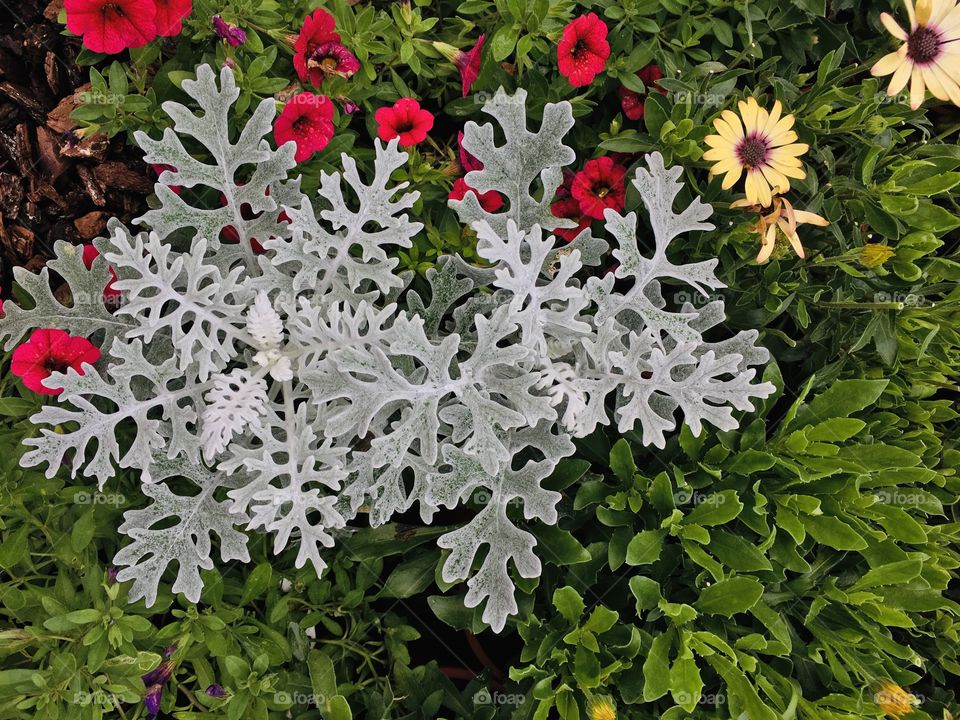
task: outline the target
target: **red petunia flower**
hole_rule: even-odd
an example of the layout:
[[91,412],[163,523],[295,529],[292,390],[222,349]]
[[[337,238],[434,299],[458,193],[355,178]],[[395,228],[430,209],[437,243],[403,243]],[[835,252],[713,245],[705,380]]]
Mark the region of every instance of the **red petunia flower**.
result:
[[[103,289],[103,299],[109,304],[116,304],[121,296],[121,292],[114,288],[114,282],[118,279],[115,271],[113,267],[108,267],[111,278]],[[84,244],[82,250],[82,262],[88,270],[92,267],[94,260],[101,255],[93,244]]]
[[378,135],[381,140],[388,141],[399,137],[399,144],[404,147],[409,147],[417,144],[425,140],[434,123],[434,117],[429,111],[421,109],[418,101],[412,98],[401,98],[392,106],[378,109],[375,114],[375,118],[378,124]]
[[[227,225],[221,231],[220,238],[222,242],[233,244],[238,243],[240,239],[238,230],[232,225]],[[249,203],[242,203],[240,208],[241,216],[244,220],[252,220],[260,216],[254,213]],[[260,242],[255,238],[250,238],[250,244],[254,254],[262,254],[267,251]],[[290,218],[282,209],[277,216],[277,222],[291,222]],[[227,198],[222,192],[220,195],[220,206],[227,206]],[[265,195],[270,196],[270,188],[266,187]]]
[[315,49],[306,59],[307,73],[311,83],[315,86],[319,86],[327,76],[337,76],[348,78],[355,74],[360,68],[360,64],[357,58],[344,46],[335,40],[319,44]]
[[[150,168],[156,175],[159,182],[160,175],[167,170],[174,172],[178,171],[174,166],[167,164],[151,164]],[[168,188],[177,195],[181,195],[181,187],[176,185],[167,185]]]
[[449,200],[463,200],[468,193],[472,193],[477,196],[481,207],[487,212],[493,213],[503,207],[504,203],[503,199],[499,193],[493,190],[481,194],[475,189],[469,186],[463,178],[458,178],[455,182],[453,187],[449,195]]
[[325,96],[304,92],[293,96],[286,104],[274,123],[274,136],[278,146],[282,145],[291,140],[295,142],[297,147],[295,159],[298,163],[307,160],[315,152],[323,149],[328,145],[334,134],[334,128],[332,120],[334,111],[333,103]]
[[93,51],[111,54],[120,52],[126,49],[142,47],[157,37],[157,7],[152,0],[65,0],[64,7],[66,14],[68,30],[75,35],[81,36],[85,47]]
[[481,34],[473,48],[467,51],[461,50],[447,43],[436,41],[432,45],[449,60],[455,64],[460,73],[463,97],[467,96],[473,84],[479,75],[482,58],[482,52],[485,42],[485,35]]
[[558,69],[573,87],[589,85],[604,68],[610,53],[610,47],[607,38],[608,29],[605,23],[593,12],[575,19],[564,28],[558,47]]
[[567,242],[571,242],[584,230],[591,225],[591,219],[583,215],[580,206],[579,201],[572,197],[569,197],[555,201],[551,205],[551,212],[555,217],[573,220],[577,225],[573,228],[557,228],[552,231],[554,235],[563,239]]
[[458,131],[458,149],[459,161],[464,173],[481,170],[485,167],[481,161],[464,149],[463,144],[464,132]]
[[572,196],[577,200],[584,215],[594,219],[603,219],[604,210],[608,208],[618,211],[623,210],[625,199],[625,183],[626,169],[607,156],[585,162],[583,170],[576,174],[571,188]]
[[320,45],[331,42],[339,43],[341,38],[335,30],[335,20],[331,14],[323,9],[316,9],[312,15],[306,17],[294,44],[294,57],[293,61],[295,69],[301,82],[305,82],[308,78],[315,86],[319,86],[323,79],[323,72],[318,68],[308,69],[308,61]]
[[471,50],[467,51],[461,52],[456,60],[456,64],[460,72],[462,87],[462,96],[466,97],[470,91],[473,84],[479,76],[482,58],[482,52],[485,42],[485,35],[481,34],[478,39],[476,44]]
[[[618,90],[623,111],[627,118],[634,121],[641,120],[644,116],[644,104],[647,93],[637,93],[622,85]],[[650,65],[640,70],[636,74],[647,88],[648,92],[652,88],[664,94],[667,92],[656,83],[664,76],[658,66]]]
[[180,34],[182,30],[182,21],[192,13],[192,0],[153,0],[156,8],[155,23],[157,35],[162,36],[175,36]]
[[62,392],[62,388],[48,388],[41,383],[54,372],[65,372],[69,367],[83,375],[82,363],[96,363],[100,357],[100,350],[85,338],[72,336],[62,329],[38,329],[33,331],[27,342],[20,345],[13,351],[10,369],[13,374],[21,378],[26,388],[41,394],[56,395]]

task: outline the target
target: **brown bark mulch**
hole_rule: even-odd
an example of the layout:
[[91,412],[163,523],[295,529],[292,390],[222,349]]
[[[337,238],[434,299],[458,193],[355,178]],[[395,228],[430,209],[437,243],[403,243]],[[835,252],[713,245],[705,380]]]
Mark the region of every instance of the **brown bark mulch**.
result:
[[0,294],[9,297],[13,266],[20,265],[36,271],[52,254],[56,239],[80,245],[102,234],[108,218],[115,216],[126,222],[144,212],[153,181],[137,150],[128,146],[121,134],[111,139],[102,134],[79,138],[74,132],[78,126],[69,117],[89,86],[87,69],[75,64],[80,48],[78,39],[64,37],[56,18],[63,0],[18,0],[0,3]]

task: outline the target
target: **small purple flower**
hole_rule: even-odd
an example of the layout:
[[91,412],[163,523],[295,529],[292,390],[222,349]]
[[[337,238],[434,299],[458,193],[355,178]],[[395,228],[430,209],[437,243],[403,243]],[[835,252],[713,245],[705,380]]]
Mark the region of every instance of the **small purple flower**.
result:
[[106,578],[106,582],[108,586],[114,586],[117,582],[118,568],[111,566],[107,568]]
[[172,675],[174,665],[172,661],[167,660],[162,663],[156,668],[141,676],[145,686],[149,687],[155,685],[162,685],[166,683]]
[[346,97],[341,96],[337,98],[341,104],[345,113],[351,115],[359,111],[360,109],[359,105],[353,101]]
[[[162,694],[164,685],[169,681],[174,669],[174,661],[166,660],[153,670],[142,676],[142,680],[146,688],[145,701],[148,713],[151,717],[155,716],[159,711]],[[175,645],[167,649],[169,652],[175,650]]]
[[150,717],[155,717],[159,712],[162,695],[163,687],[162,685],[154,685],[147,688],[147,691],[145,697],[145,704]]
[[226,691],[221,685],[217,684],[212,684],[206,688],[205,693],[211,697],[222,698],[226,696]]
[[177,645],[175,643],[165,648],[163,653],[164,657],[169,657],[174,654],[177,649]]
[[212,17],[212,22],[214,33],[232,46],[239,46],[244,44],[246,40],[246,32],[242,29],[223,20],[221,16],[216,15]]

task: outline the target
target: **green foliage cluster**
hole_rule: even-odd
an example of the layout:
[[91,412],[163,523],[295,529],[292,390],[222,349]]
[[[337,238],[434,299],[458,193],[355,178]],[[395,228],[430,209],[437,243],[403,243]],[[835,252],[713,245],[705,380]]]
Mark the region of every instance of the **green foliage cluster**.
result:
[[[415,514],[380,528],[353,528],[341,538],[324,579],[294,569],[295,549],[269,565],[264,541],[251,547],[252,566],[206,571],[202,601],[194,607],[165,591],[154,608],[127,603],[125,585],[111,584],[104,559],[114,556],[122,512],[130,507],[121,485],[102,493],[17,467],[30,416],[42,402],[5,377],[0,406],[0,718],[145,718],[143,675],[168,660],[175,666],[163,695],[160,713],[176,718],[424,718],[588,718],[591,698],[610,697],[622,719],[846,720],[887,717],[881,682],[909,687],[920,703],[906,719],[951,718],[959,712],[958,521],[957,381],[960,364],[959,111],[933,102],[916,112],[869,75],[869,66],[892,46],[878,19],[889,2],[844,0],[483,0],[395,3],[333,1],[325,4],[363,69],[350,79],[334,78],[321,91],[359,103],[358,114],[337,113],[335,141],[302,169],[308,190],[345,150],[364,163],[372,157],[373,111],[401,96],[415,96],[438,117],[430,142],[415,150],[402,174],[423,192],[415,212],[427,228],[400,263],[423,274],[442,253],[470,254],[473,240],[445,204],[456,168],[457,132],[496,87],[525,88],[534,114],[548,101],[571,100],[578,120],[571,137],[579,157],[617,153],[629,165],[650,149],[687,168],[685,181],[717,209],[718,230],[689,243],[684,261],[719,257],[731,329],[756,327],[775,358],[765,375],[779,390],[735,432],[678,433],[662,451],[649,451],[633,436],[591,435],[548,482],[564,495],[559,528],[531,526],[547,562],[541,579],[520,579],[520,618],[497,637],[462,603],[465,587],[443,583],[435,538],[448,529],[442,516],[426,528]],[[315,3],[197,0],[182,36],[114,60],[87,53],[93,90],[75,118],[111,135],[161,127],[161,101],[184,98],[177,87],[198,63],[234,63],[242,90],[237,126],[262,97],[287,93],[295,80],[289,38]],[[793,204],[824,215],[832,225],[802,230],[806,261],[779,247],[768,264],[757,266],[753,217],[727,208],[733,197],[707,176],[703,141],[716,114],[748,95],[783,102],[809,147],[807,179],[794,184]],[[556,71],[556,43],[566,22],[586,10],[596,12],[610,27],[611,61],[590,87],[572,88]],[[481,72],[471,94],[462,98],[457,70],[431,43],[471,47],[481,32],[488,36]],[[664,69],[663,92],[649,92],[641,122],[624,117],[616,90],[648,91],[634,74],[652,62]],[[247,30],[247,44],[234,49],[216,40],[208,21],[215,13]],[[893,256],[878,265],[863,248],[887,245]],[[226,696],[206,694],[216,683]]]

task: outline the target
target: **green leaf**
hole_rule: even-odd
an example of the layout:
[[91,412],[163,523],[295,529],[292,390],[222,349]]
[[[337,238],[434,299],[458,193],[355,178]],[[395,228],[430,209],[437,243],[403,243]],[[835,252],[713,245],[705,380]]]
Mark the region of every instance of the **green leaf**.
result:
[[321,651],[314,649],[308,654],[307,663],[313,691],[318,700],[318,704],[324,704],[330,699],[337,695],[337,684],[334,666],[330,657]]
[[88,546],[93,539],[96,527],[96,521],[95,508],[91,507],[85,512],[80,517],[74,524],[70,533],[70,544],[74,552],[78,553]]
[[670,693],[675,702],[689,712],[693,711],[700,701],[704,684],[702,680],[698,666],[692,654],[688,651],[677,658],[670,670]]
[[635,576],[630,578],[628,584],[631,591],[636,599],[636,608],[638,615],[642,615],[643,611],[649,610],[657,606],[662,598],[661,590],[659,583],[651,578],[643,576]]
[[818,516],[808,515],[803,519],[805,528],[816,541],[837,550],[861,550],[867,548],[867,542],[847,524],[834,516]]
[[907,560],[885,564],[870,570],[866,573],[851,587],[851,591],[862,590],[868,588],[887,585],[907,584],[919,576],[922,570],[923,564],[920,559]]
[[346,698],[339,694],[327,699],[326,708],[323,714],[324,720],[352,720],[352,712]]
[[629,444],[626,439],[622,438],[615,443],[610,452],[610,468],[618,479],[625,484],[633,483],[632,482],[637,470]]
[[244,585],[244,589],[239,604],[241,607],[247,605],[253,600],[259,597],[273,584],[272,575],[272,567],[270,563],[266,562],[260,562],[248,576]]
[[564,689],[556,696],[556,705],[558,713],[562,720],[579,720],[580,716],[579,707],[573,693],[568,689]]
[[600,661],[596,654],[582,644],[577,647],[575,652],[574,665],[574,675],[580,687],[591,688],[597,687],[600,683]]
[[495,61],[500,62],[506,59],[514,50],[518,37],[518,28],[514,25],[504,25],[494,35],[490,43],[491,53]]
[[708,548],[726,567],[741,572],[752,572],[764,570],[772,570],[772,565],[762,551],[738,534],[721,530],[713,530],[711,534],[711,538]]
[[686,525],[694,524],[708,527],[726,523],[737,517],[743,509],[743,504],[739,499],[738,493],[734,490],[724,490],[701,499],[691,512],[684,517],[683,522]]
[[582,628],[597,634],[601,634],[611,629],[617,622],[619,618],[619,614],[601,605],[597,605],[591,613],[587,621]]
[[588,551],[569,532],[552,525],[540,524],[529,529],[538,541],[537,546],[542,559],[561,566],[572,565],[591,561],[591,557]]
[[794,427],[823,422],[828,419],[838,417],[847,417],[874,404],[888,385],[889,380],[869,380],[854,379],[835,382],[825,391],[798,410]]
[[627,564],[635,566],[653,563],[659,559],[663,546],[663,542],[666,532],[665,530],[646,530],[635,535],[628,545],[626,560]]
[[565,586],[555,590],[552,601],[554,606],[565,620],[575,625],[579,625],[579,620],[585,608],[585,604],[580,595],[572,586]]
[[748,611],[757,603],[763,594],[763,585],[754,578],[745,576],[737,576],[722,580],[703,589],[694,605],[699,610],[704,613],[720,615],[729,618],[735,614]]
[[434,552],[426,552],[405,560],[390,573],[380,592],[379,597],[390,598],[407,598],[423,591],[433,582],[437,563],[437,558]]
[[672,635],[668,632],[655,636],[651,648],[643,664],[643,673],[644,681],[643,698],[645,702],[650,702],[659,698],[666,694],[670,688],[670,677],[669,654],[672,643]]

